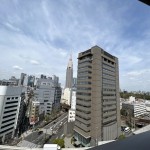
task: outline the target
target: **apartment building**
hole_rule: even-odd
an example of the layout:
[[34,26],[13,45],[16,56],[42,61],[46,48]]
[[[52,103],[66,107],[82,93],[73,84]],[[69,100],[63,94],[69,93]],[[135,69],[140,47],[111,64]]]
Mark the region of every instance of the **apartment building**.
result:
[[83,52],[79,53],[78,58],[78,65],[77,82],[76,105],[76,112],[74,132],[74,137],[78,142],[84,146],[93,146],[97,145],[98,141],[115,140],[120,134],[120,112],[119,89],[119,77],[118,62],[118,58],[108,53],[98,46],[95,46],[90,49]]
[[147,113],[146,108],[146,106],[144,102],[132,101],[134,102],[126,102],[122,103],[122,108],[124,111],[125,109],[128,114],[129,116],[129,114],[133,117],[137,117],[143,115]]
[[0,142],[4,143],[4,141],[6,141],[13,137],[17,124],[18,117],[20,105],[21,98],[21,94],[22,90],[21,87],[15,86],[0,86]]
[[39,112],[40,102],[34,101],[32,101],[32,104],[30,110],[30,115],[29,119],[30,125],[32,125],[36,124],[39,120]]

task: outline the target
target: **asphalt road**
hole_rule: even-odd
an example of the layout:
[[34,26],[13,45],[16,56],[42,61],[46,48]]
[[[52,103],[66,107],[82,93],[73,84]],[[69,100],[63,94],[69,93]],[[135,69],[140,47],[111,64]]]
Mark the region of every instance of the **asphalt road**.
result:
[[129,137],[133,135],[133,132],[131,131],[127,133],[123,133],[125,134],[125,137]]
[[[63,132],[63,125],[67,120],[67,113],[64,114],[56,119],[52,122],[45,126],[43,129],[48,129],[52,128],[54,130],[51,130],[57,133],[55,135],[54,133],[51,137],[51,141],[53,139],[60,138],[62,136]],[[48,137],[49,135],[44,133],[40,134],[38,134],[38,131],[36,131],[32,133],[26,137],[25,138],[24,140],[31,142],[38,145],[42,145],[44,142],[46,134]],[[61,124],[62,121],[62,126]]]
[[62,115],[50,123],[44,127],[44,129],[48,129],[53,126],[53,125],[61,120],[66,117],[67,117],[68,113],[66,111],[66,113]]

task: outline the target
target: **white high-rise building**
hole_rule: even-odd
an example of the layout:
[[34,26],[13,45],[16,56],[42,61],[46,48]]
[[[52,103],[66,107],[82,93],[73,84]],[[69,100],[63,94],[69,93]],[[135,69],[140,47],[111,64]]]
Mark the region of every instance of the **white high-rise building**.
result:
[[0,86],[0,140],[2,143],[7,140],[14,136],[14,134],[17,124],[18,117],[20,105],[21,100],[21,96],[22,88],[17,86]]

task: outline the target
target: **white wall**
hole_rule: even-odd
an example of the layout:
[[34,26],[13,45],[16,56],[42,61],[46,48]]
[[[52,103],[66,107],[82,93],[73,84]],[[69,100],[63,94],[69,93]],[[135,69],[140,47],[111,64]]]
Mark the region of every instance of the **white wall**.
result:
[[71,89],[69,88],[65,88],[64,91],[62,98],[64,103],[70,106],[71,104]]
[[71,102],[71,109],[74,109],[75,111],[76,107],[76,91],[72,91]]
[[68,112],[68,122],[72,122],[75,121],[75,110],[70,109]]

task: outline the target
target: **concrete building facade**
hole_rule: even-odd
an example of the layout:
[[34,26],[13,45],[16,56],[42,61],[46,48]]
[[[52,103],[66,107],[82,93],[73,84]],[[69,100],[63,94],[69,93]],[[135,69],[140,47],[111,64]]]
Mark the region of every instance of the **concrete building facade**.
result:
[[30,111],[29,122],[30,120],[30,125],[32,125],[36,124],[39,120],[39,114],[40,102],[34,101],[32,101],[32,104],[30,108],[31,108]]
[[118,59],[97,46],[95,46],[90,49],[83,52],[79,53],[78,58],[78,65],[77,82],[76,105],[76,112],[74,132],[74,136],[76,140],[80,142],[84,146],[93,146],[97,145],[98,141],[114,140],[119,136],[121,131],[120,126],[120,112],[119,89],[119,76],[118,63]]
[[55,75],[55,80],[54,80],[51,78],[46,78],[46,77],[38,79],[36,87],[36,90],[34,92],[35,97],[34,95],[36,101],[40,102],[40,108],[39,112],[41,115],[44,111],[45,113],[46,114],[51,114],[53,108],[57,109],[57,107],[58,109],[60,105],[61,93],[61,88],[60,86],[58,76],[56,80],[56,76]]
[[4,143],[3,142],[8,140],[14,136],[15,130],[17,126],[17,122],[18,118],[20,105],[21,99],[21,94],[22,90],[21,87],[15,86],[0,86],[0,142]]

